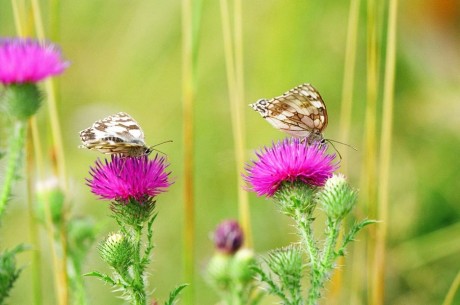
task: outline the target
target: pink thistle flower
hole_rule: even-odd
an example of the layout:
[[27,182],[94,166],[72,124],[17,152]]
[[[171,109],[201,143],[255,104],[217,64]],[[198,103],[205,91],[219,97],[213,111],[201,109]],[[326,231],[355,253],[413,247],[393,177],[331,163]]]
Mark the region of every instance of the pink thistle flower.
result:
[[61,73],[69,66],[69,62],[62,59],[59,47],[49,42],[41,43],[33,39],[15,38],[0,38],[0,82],[5,85],[24,83],[33,83],[38,82],[48,77],[56,75]]
[[166,191],[168,187],[172,184],[169,180],[169,176],[170,172],[165,172],[166,168],[169,164],[166,162],[164,157],[155,156],[155,158],[150,160],[147,156],[139,157],[120,157],[112,154],[110,162],[106,159],[103,163],[99,158],[96,162],[95,166],[90,168],[90,174],[93,179],[87,179],[87,185],[90,186],[92,193],[98,196],[102,199],[111,200],[127,203],[132,199],[142,204],[159,194]]
[[327,180],[338,167],[338,163],[333,163],[336,154],[331,155],[326,153],[327,146],[319,144],[308,144],[303,142],[299,139],[287,139],[272,146],[255,153],[260,160],[254,161],[252,165],[248,164],[246,168],[248,175],[243,176],[252,191],[256,192],[258,196],[263,196],[272,197],[280,187],[283,182],[290,182],[299,181],[314,186],[323,186]]

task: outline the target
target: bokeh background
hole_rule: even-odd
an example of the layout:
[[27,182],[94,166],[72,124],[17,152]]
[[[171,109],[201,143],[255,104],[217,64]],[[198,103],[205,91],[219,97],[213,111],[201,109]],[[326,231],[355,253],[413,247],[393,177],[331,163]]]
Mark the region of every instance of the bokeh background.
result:
[[[142,125],[148,145],[173,140],[157,148],[168,155],[175,184],[158,201],[159,216],[155,224],[155,248],[150,281],[158,299],[165,299],[172,287],[182,282],[183,178],[183,144],[181,52],[181,1],[113,0],[61,1],[58,40],[72,65],[59,79],[60,89],[59,109],[72,196],[71,205],[72,215],[90,217],[99,228],[99,241],[109,232],[116,229],[105,202],[97,201],[85,185],[89,167],[99,155],[94,152],[79,149],[79,131],[91,125],[95,120],[120,111],[128,112]],[[441,304],[460,267],[460,3],[456,0],[408,0],[400,2],[398,18],[397,58],[392,159],[391,165],[388,258],[386,268],[386,304]],[[243,2],[245,104],[264,97],[274,97],[303,82],[311,82],[320,91],[328,107],[329,125],[324,136],[340,141],[339,122],[349,1],[304,1],[256,0]],[[203,1],[197,67],[196,98],[194,108],[197,243],[196,276],[196,304],[215,304],[219,298],[207,287],[202,275],[213,250],[210,234],[222,219],[237,218],[237,174],[235,163],[219,1]],[[358,149],[347,153],[348,173],[351,184],[358,187],[362,180],[364,122],[366,99],[366,2],[361,3],[351,135],[348,143]],[[296,240],[295,232],[288,219],[277,212],[272,202],[249,194],[255,251],[259,254]],[[18,185],[0,230],[2,249],[28,240],[26,209],[22,186]],[[245,112],[248,161],[253,155],[253,150],[285,137],[248,107]],[[28,254],[22,254],[19,262],[26,267],[12,292],[9,304],[31,304],[31,284]],[[107,287],[95,278],[86,278],[90,304],[122,304]],[[43,279],[45,304],[55,304],[49,251],[45,233],[40,231],[43,241]],[[1,1],[0,6],[0,36],[15,36],[15,31],[10,1]],[[369,263],[354,260],[353,249],[343,262],[344,278],[349,280],[352,269],[371,274]],[[83,270],[107,271],[93,246]],[[38,119],[46,141],[49,131],[47,113],[43,107]],[[347,305],[350,287],[345,279],[342,290],[333,297]],[[360,297],[355,304],[366,304],[366,278],[362,278]],[[5,149],[7,132],[2,131],[0,145]],[[49,3],[41,1],[45,19]],[[338,144],[339,151],[350,149]],[[378,118],[382,114],[379,101]],[[458,295],[453,304],[460,304]]]

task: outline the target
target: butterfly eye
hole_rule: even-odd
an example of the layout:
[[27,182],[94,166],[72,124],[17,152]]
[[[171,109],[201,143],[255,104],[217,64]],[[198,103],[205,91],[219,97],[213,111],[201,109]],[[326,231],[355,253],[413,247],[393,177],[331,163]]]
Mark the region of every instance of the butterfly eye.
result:
[[268,100],[264,99],[259,99],[256,103],[257,105],[264,106],[268,105]]

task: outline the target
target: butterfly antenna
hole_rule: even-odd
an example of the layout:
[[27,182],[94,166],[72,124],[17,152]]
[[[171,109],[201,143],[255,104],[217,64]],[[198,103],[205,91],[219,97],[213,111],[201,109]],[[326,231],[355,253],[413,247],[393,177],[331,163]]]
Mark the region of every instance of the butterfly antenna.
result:
[[325,141],[329,143],[330,145],[331,143],[331,145],[337,153],[340,159],[341,162],[342,158],[342,157],[339,151],[332,142],[334,142],[328,139],[325,139]]
[[162,142],[149,147],[149,152],[150,150],[149,154],[153,151],[155,151],[162,154],[166,156],[166,153],[163,152],[157,149],[155,149],[153,148],[166,143],[171,143],[174,141],[170,140],[168,140],[163,142]]
[[350,148],[356,151],[358,151],[358,149],[353,146],[346,143],[341,142],[336,140],[328,139],[326,141],[332,144],[332,142],[336,142],[335,143],[341,144]]
[[358,150],[354,147],[348,144],[338,141],[330,139],[325,139],[325,141],[331,144],[331,145],[337,153],[341,161],[342,159],[342,157],[340,153],[333,143],[333,142],[341,144],[353,149],[353,150],[357,151]]

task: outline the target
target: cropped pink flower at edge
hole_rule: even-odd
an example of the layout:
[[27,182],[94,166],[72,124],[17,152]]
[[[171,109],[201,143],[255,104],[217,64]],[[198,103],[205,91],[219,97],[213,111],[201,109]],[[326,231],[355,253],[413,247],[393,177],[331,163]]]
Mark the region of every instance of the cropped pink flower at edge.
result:
[[39,41],[27,38],[0,38],[0,83],[6,85],[24,83],[33,83],[38,82],[48,77],[60,74],[69,66],[69,62],[62,59],[60,50],[58,46],[49,42],[40,43]]
[[95,166],[90,168],[91,179],[87,179],[87,184],[91,189],[91,191],[101,199],[111,200],[126,203],[133,199],[140,203],[150,200],[159,194],[166,191],[168,187],[172,184],[169,179],[170,172],[165,172],[168,165],[164,157],[156,155],[154,159],[150,159],[146,156],[137,158],[129,157],[121,157],[112,155],[110,160],[101,161],[99,158],[96,162]]
[[272,197],[283,182],[289,182],[300,181],[313,186],[323,186],[328,178],[332,176],[333,172],[338,168],[338,164],[334,162],[335,154],[326,154],[327,146],[318,144],[310,145],[301,141],[300,139],[286,139],[271,146],[273,147],[265,148],[256,153],[258,160],[254,161],[246,166],[247,175],[243,175],[245,181],[249,184],[249,188],[260,196]]

